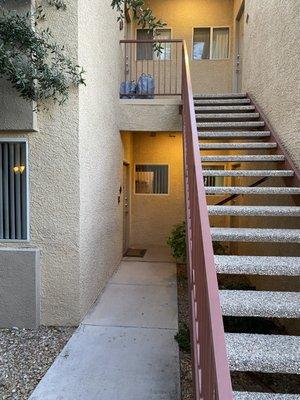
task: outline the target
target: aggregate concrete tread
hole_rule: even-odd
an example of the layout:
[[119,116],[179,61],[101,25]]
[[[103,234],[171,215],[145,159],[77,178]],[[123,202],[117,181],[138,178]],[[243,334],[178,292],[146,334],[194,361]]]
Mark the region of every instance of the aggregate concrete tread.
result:
[[254,131],[199,131],[198,134],[199,138],[206,138],[210,139],[223,138],[227,138],[231,139],[238,138],[242,139],[253,138],[262,138],[269,137],[270,135],[270,131],[256,131],[252,130]]
[[233,113],[200,113],[196,114],[196,119],[199,120],[208,119],[208,120],[212,119],[216,120],[231,119],[244,119],[242,120],[258,119],[259,117],[259,113],[252,112],[250,113],[235,113],[231,112]]
[[211,228],[212,239],[215,241],[252,242],[270,242],[293,243],[300,243],[300,229],[274,229],[252,228]]
[[253,128],[264,127],[265,123],[262,121],[252,121],[236,122],[233,121],[229,122],[199,122],[197,123],[197,127],[202,129],[207,128]]
[[281,318],[300,318],[300,293],[294,292],[280,292],[233,290],[220,290],[220,296],[223,315],[230,316],[241,316],[239,317],[247,316],[258,317]]
[[268,149],[277,148],[277,143],[273,142],[267,143],[269,142],[251,142],[247,143],[200,143],[198,147],[202,150],[233,150],[248,149],[252,150],[253,149]]
[[246,98],[232,98],[228,99],[220,98],[217,98],[213,99],[194,99],[194,102],[195,106],[200,105],[238,105],[245,104],[249,105],[251,103],[250,99]]
[[225,187],[215,187],[205,187],[206,193],[207,194],[245,194],[262,195],[266,194],[289,195],[300,195],[300,187],[257,187],[259,186],[253,187],[229,187],[231,186]]
[[229,357],[230,369],[233,371],[253,371],[269,373],[287,373],[300,374],[300,337],[295,336],[277,335],[242,334],[230,333],[226,333],[226,337],[227,349]]
[[225,98],[247,98],[247,97],[246,93],[202,93],[198,94],[195,94],[193,95],[194,99],[205,99],[210,98],[214,99]]
[[211,155],[209,156],[202,156],[201,159],[204,162],[257,162],[282,162],[286,159],[284,155]]
[[294,171],[292,170],[258,170],[255,169],[251,170],[203,170],[203,176],[226,176],[247,177],[251,176],[268,177],[290,177],[294,176]]
[[280,276],[300,276],[300,257],[290,257],[258,256],[237,256],[215,255],[215,264],[218,273],[227,274],[236,274],[257,275]]
[[271,393],[250,392],[235,392],[234,395],[234,399],[237,400],[300,400],[300,395],[298,394],[291,394]]
[[213,105],[207,105],[205,106],[196,106],[195,109],[196,112],[237,112],[254,111],[255,107],[251,105],[221,105],[217,106]]
[[208,208],[209,215],[213,216],[214,215],[219,215],[242,216],[282,216],[295,217],[300,216],[300,207],[294,206],[233,206],[229,205],[225,206],[215,206],[209,205]]

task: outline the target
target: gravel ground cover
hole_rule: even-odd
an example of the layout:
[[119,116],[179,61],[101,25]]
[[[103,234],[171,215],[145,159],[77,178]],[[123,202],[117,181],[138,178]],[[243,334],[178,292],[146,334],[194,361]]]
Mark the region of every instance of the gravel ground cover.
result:
[[35,330],[12,328],[14,329],[0,329],[0,400],[27,400],[38,383],[44,375],[73,333],[76,327],[41,327]]
[[[184,325],[189,326],[189,309],[188,288],[188,284],[186,270],[185,266],[181,265],[177,265],[177,277],[178,299],[178,303],[179,325]],[[193,400],[192,380],[192,376],[191,355],[189,351],[180,350],[180,362],[181,384],[181,400]]]

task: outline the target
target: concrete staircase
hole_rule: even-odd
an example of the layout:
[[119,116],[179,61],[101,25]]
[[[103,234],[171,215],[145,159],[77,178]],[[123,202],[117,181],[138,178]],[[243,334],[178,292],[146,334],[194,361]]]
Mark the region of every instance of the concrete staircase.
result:
[[[300,260],[299,253],[292,256],[285,254],[285,245],[300,243],[300,229],[296,229],[297,225],[296,219],[300,216],[300,207],[295,205],[291,199],[299,199],[300,190],[291,179],[295,176],[295,171],[286,162],[286,158],[272,135],[267,123],[247,95],[242,93],[194,95],[194,99],[201,157],[204,167],[203,174],[206,182],[213,182],[205,177],[217,177],[225,182],[222,186],[205,186],[206,194],[210,196],[208,210],[211,219],[222,218],[230,221],[229,226],[211,226],[212,240],[230,244],[234,242],[239,246],[243,243],[253,243],[251,254],[231,255],[215,255],[215,263],[219,276],[231,275],[250,278],[276,279],[280,287],[273,290],[219,290],[223,315],[233,317],[248,317],[279,318],[283,320],[300,318],[300,294],[292,290],[280,290],[281,281],[290,277],[300,277]],[[288,334],[266,334],[244,333],[226,333],[226,338],[230,367],[232,371],[253,371],[261,373],[300,374],[300,337]],[[235,400],[253,400],[293,400],[300,399],[300,395],[275,393],[235,392]],[[256,254],[255,245],[262,242],[268,244],[277,243],[281,250],[279,254]],[[285,227],[283,223],[274,223],[275,227],[261,226],[260,221],[266,219],[295,222],[295,227]],[[231,218],[240,218],[238,226],[231,226]],[[256,218],[257,226],[247,226],[250,218]],[[212,204],[212,199],[222,197],[221,205]],[[256,180],[267,177],[262,186],[256,186]],[[281,201],[282,205],[273,204],[274,196]],[[235,199],[240,199],[244,196],[242,204],[236,205]],[[265,197],[262,206],[260,197]],[[228,203],[223,201],[230,196]],[[250,199],[250,204],[243,204]],[[289,205],[284,205],[287,198]],[[270,200],[270,206],[265,196]]]

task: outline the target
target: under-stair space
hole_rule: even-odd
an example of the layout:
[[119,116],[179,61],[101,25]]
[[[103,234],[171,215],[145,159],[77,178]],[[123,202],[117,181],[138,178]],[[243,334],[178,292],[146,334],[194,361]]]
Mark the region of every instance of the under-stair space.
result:
[[[231,94],[194,95],[194,101],[201,157],[212,237],[214,244],[215,258],[226,337],[227,348],[236,400],[252,400],[299,399],[300,349],[300,331],[298,321],[300,314],[300,259],[299,255],[300,231],[300,188],[297,182],[297,172],[277,141],[272,130],[258,108],[247,94],[235,93]],[[262,390],[254,391],[251,381],[254,373]],[[243,384],[238,383],[237,377],[239,373],[243,375]],[[268,386],[266,382],[271,377],[277,383]],[[249,383],[244,377],[249,377]]]

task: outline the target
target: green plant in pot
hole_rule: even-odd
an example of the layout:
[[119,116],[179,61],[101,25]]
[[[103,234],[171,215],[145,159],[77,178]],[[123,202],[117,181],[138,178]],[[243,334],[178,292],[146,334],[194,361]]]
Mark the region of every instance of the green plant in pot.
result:
[[184,220],[183,222],[174,226],[169,237],[166,243],[170,246],[172,255],[175,259],[177,263],[181,263],[185,264],[186,262],[186,226]]
[[[182,263],[185,264],[187,260],[186,241],[186,225],[184,220],[183,222],[174,226],[168,239],[167,242],[171,249],[172,255],[175,259],[178,264]],[[214,254],[219,255],[224,255],[228,253],[227,247],[218,242],[214,241],[213,244]]]

